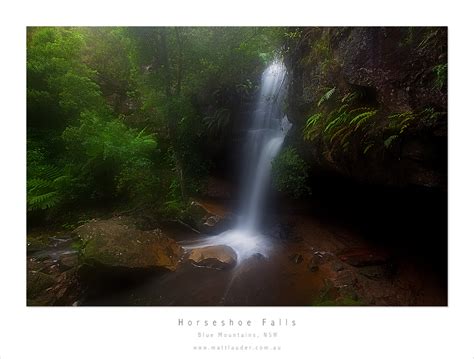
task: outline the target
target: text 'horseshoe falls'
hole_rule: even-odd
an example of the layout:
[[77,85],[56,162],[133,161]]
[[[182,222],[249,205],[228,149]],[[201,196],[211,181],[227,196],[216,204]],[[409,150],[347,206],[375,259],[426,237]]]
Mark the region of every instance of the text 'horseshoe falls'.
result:
[[289,130],[291,125],[282,109],[287,90],[287,71],[282,61],[273,61],[265,70],[262,75],[261,84],[256,106],[250,126],[247,132],[247,138],[245,144],[242,169],[244,178],[240,196],[241,207],[237,226],[216,236],[209,237],[187,248],[192,248],[216,245],[226,245],[232,247],[236,253],[239,263],[257,253],[267,256],[270,249],[270,244],[267,238],[259,232],[259,227],[264,199],[270,183],[269,179],[273,159],[278,153]]

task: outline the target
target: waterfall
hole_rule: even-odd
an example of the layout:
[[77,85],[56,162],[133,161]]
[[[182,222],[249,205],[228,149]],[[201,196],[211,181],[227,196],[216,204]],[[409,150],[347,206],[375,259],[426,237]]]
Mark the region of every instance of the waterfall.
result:
[[267,238],[259,232],[259,228],[265,195],[268,189],[272,161],[278,153],[291,124],[282,110],[283,101],[286,95],[286,68],[282,62],[276,60],[269,65],[262,74],[261,84],[255,108],[247,134],[247,138],[244,146],[242,158],[243,162],[242,168],[243,180],[240,200],[239,221],[235,228],[222,233],[216,236],[209,237],[187,248],[193,248],[214,245],[226,245],[232,247],[237,254],[239,262],[257,253],[267,256],[271,246]]
[[271,162],[278,153],[285,137],[291,125],[282,110],[283,101],[286,95],[286,69],[282,62],[275,61],[263,72],[260,91],[258,97],[256,109],[254,113],[250,129],[248,131],[244,157],[245,165],[243,170],[246,178],[243,185],[243,194],[241,199],[243,203],[241,213],[243,214],[240,226],[249,230],[257,230],[260,219],[262,202],[268,185],[269,175],[271,171]]

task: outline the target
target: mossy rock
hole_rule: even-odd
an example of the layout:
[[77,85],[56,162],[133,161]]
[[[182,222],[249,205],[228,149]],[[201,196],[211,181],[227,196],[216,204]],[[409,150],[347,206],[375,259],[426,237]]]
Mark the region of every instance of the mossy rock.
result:
[[166,236],[161,230],[157,229],[150,231],[143,231],[136,228],[132,221],[125,217],[118,217],[107,220],[93,220],[77,228],[74,232],[79,235],[84,244],[81,257],[84,263],[91,265],[97,264],[107,267],[118,267],[134,269],[160,269],[175,270],[183,252],[182,248],[173,240]]

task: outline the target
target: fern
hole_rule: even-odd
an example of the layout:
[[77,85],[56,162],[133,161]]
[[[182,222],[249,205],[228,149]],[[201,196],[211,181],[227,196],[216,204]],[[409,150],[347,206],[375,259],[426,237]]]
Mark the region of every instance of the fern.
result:
[[364,155],[368,153],[367,152],[374,146],[374,143],[371,143],[369,144],[364,148],[363,153]]
[[306,140],[312,140],[315,138],[317,126],[318,125],[322,118],[322,113],[316,113],[307,119],[305,127],[303,129],[303,138]]
[[329,99],[334,93],[336,89],[336,87],[334,87],[325,93],[323,95],[318,102],[317,106],[319,107],[323,103]]
[[414,121],[416,117],[416,115],[411,111],[405,111],[407,112],[393,114],[387,117],[391,122],[389,126],[392,130],[398,131],[399,135],[403,133]]
[[28,210],[30,211],[40,209],[44,210],[45,209],[51,208],[55,206],[59,203],[61,199],[60,195],[58,191],[54,191],[45,193],[29,196],[28,201]]
[[359,127],[365,123],[377,113],[377,110],[372,110],[370,111],[364,112],[356,116],[351,120],[349,124],[352,125],[356,124],[355,130],[359,129]]
[[428,28],[427,27],[427,31],[424,36],[424,37],[420,43],[418,44],[417,49],[422,49],[426,47],[432,40],[436,38],[436,36],[438,33],[439,29],[431,30]]
[[41,165],[31,169],[34,175],[29,177],[27,180],[27,207],[28,211],[43,210],[55,207],[62,201],[62,195],[60,189],[63,183],[69,177],[65,176],[60,168],[50,165]]
[[[331,138],[330,137],[330,142],[333,143],[336,138],[342,133],[348,129],[345,127],[343,127],[341,128],[333,134]],[[343,138],[343,139],[347,137],[347,132],[346,134]],[[349,131],[348,133],[350,133]]]
[[389,137],[384,141],[384,144],[385,148],[389,148],[395,139],[396,140],[398,137],[398,135],[393,135]]
[[323,103],[326,110],[315,114],[308,118],[303,129],[303,136],[305,140],[312,140],[319,134],[323,135],[326,141],[333,146],[340,146],[344,151],[348,150],[350,143],[350,136],[368,124],[368,123],[377,113],[377,109],[370,107],[356,107],[352,104],[359,98],[360,94],[357,90],[345,94],[340,100],[340,105],[335,107],[324,104],[333,96],[336,91],[336,86],[324,93],[317,104],[319,108]]
[[353,101],[358,98],[358,94],[355,90],[354,92],[347,93],[341,100],[342,103],[347,104],[351,103]]
[[342,112],[325,127],[324,132],[329,132],[331,129],[332,128],[337,126],[347,121],[347,114],[346,112]]
[[215,134],[219,134],[226,129],[230,122],[230,110],[225,108],[220,108],[215,110],[213,114],[204,118],[204,122],[207,127],[209,131]]
[[439,90],[441,90],[445,85],[447,81],[447,63],[443,64],[440,64],[436,66],[432,69],[435,74],[435,87]]

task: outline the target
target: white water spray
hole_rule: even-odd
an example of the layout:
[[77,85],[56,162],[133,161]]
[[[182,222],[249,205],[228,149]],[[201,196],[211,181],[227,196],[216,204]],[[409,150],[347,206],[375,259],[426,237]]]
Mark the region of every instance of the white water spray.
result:
[[194,248],[215,245],[226,245],[232,247],[237,254],[239,262],[257,253],[267,256],[271,248],[268,239],[259,232],[259,226],[265,193],[268,187],[272,161],[279,151],[286,135],[291,127],[286,115],[282,112],[282,103],[286,95],[286,69],[282,61],[273,61],[262,74],[261,87],[251,125],[247,133],[247,139],[245,148],[243,172],[244,176],[243,188],[241,196],[241,213],[239,222],[235,228],[215,236],[209,237],[185,248]]

